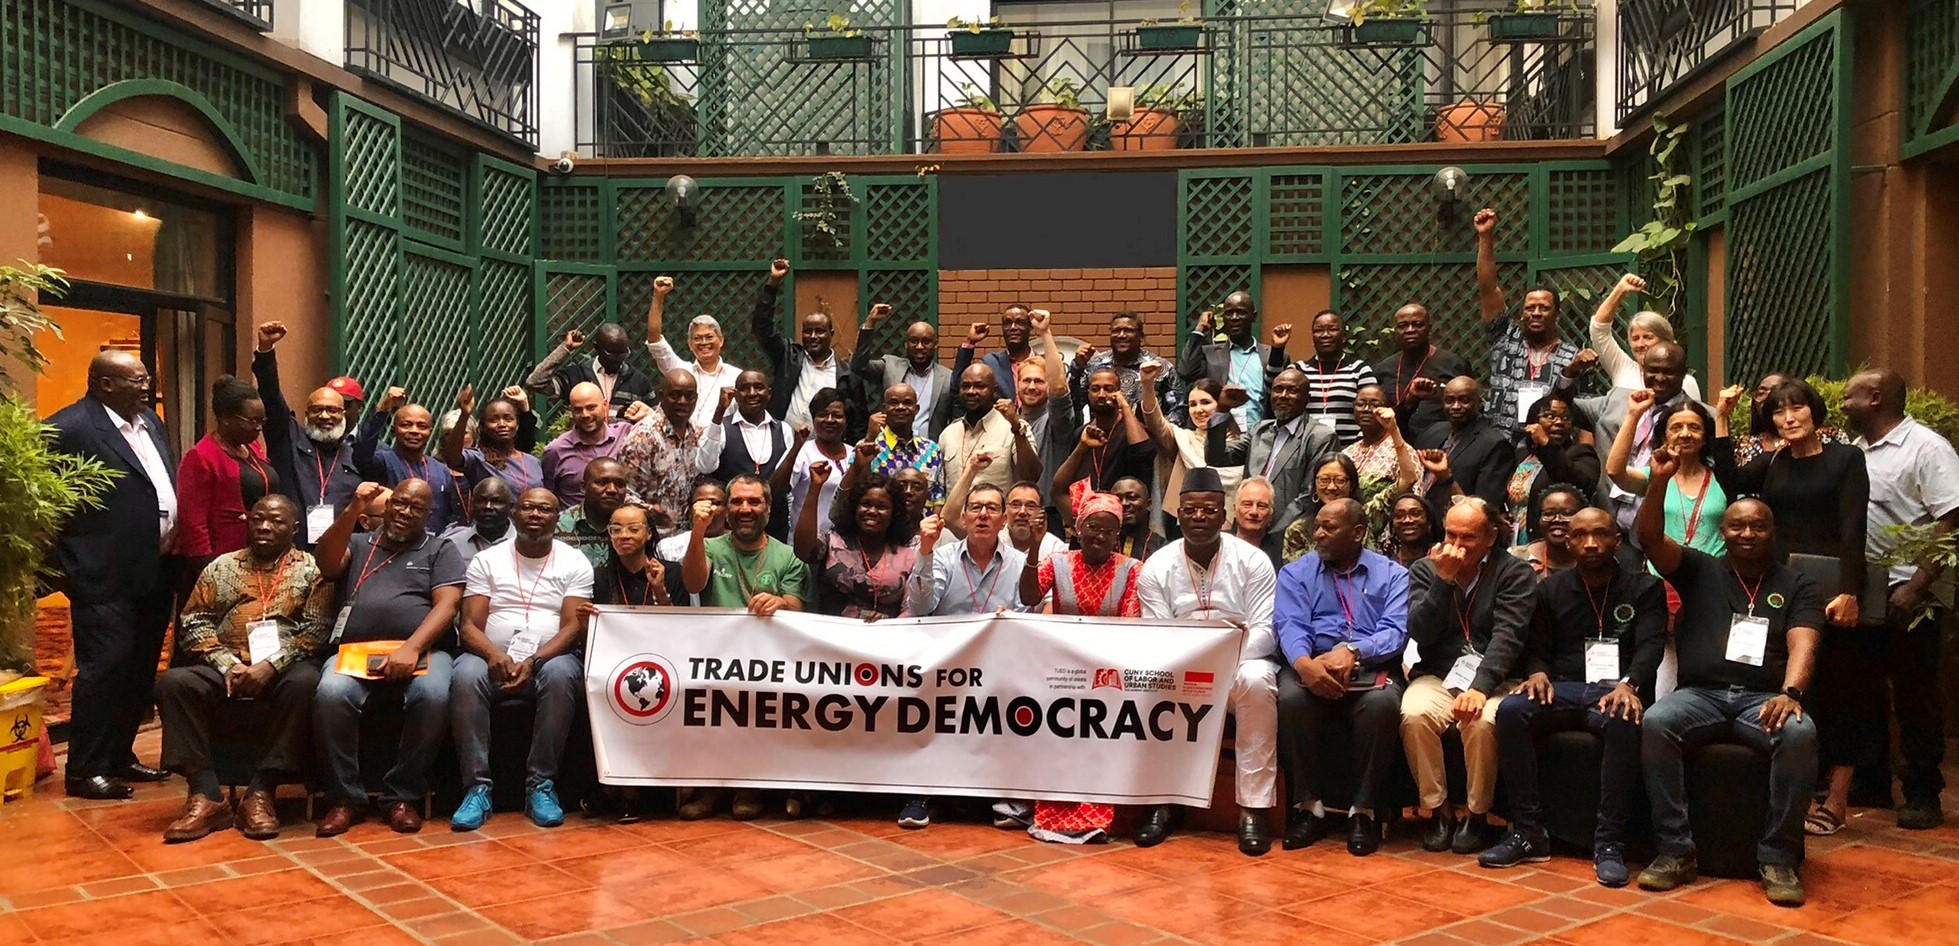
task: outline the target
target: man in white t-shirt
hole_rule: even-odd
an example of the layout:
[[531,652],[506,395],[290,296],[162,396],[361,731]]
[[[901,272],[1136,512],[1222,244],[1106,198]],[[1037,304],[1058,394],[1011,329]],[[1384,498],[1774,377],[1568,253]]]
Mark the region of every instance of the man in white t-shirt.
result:
[[526,814],[541,828],[563,824],[564,814],[553,785],[582,690],[579,610],[592,596],[593,569],[583,553],[553,538],[560,508],[553,492],[538,486],[520,495],[515,514],[516,538],[479,553],[466,570],[461,631],[462,654],[453,665],[450,701],[452,724],[466,796],[451,819],[452,830],[479,829],[491,812],[489,755],[492,707],[499,699],[517,697],[536,701],[526,784]]

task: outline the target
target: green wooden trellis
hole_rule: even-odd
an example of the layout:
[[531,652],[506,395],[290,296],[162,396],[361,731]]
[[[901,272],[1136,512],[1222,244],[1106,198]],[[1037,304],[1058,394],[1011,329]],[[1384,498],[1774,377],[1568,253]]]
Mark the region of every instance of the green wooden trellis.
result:
[[345,93],[335,93],[330,107],[329,214],[333,367],[336,372],[352,373],[377,392],[398,384],[434,410],[446,405],[465,380],[485,390],[518,382],[534,360],[533,313],[540,310],[531,267],[538,241],[535,175],[532,170],[485,155],[473,155],[403,127],[397,116]]
[[1851,20],[1839,9],[1737,72],[1727,83],[1725,110],[1725,199],[1727,208],[1726,343],[1728,378],[1750,379],[1769,371],[1840,374],[1847,369],[1849,346],[1849,144],[1851,113]]
[[1959,106],[1959,0],[1910,0],[1905,31],[1907,50],[1901,116],[1903,130],[1901,155],[1908,160],[1959,140],[1959,125],[1945,123],[1955,106]]

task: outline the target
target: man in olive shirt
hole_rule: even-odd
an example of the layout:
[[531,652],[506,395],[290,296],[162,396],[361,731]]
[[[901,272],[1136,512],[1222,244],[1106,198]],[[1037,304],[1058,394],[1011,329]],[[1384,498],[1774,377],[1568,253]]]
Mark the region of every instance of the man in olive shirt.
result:
[[580,552],[594,568],[606,563],[610,552],[608,529],[612,513],[628,502],[629,470],[622,462],[608,458],[594,459],[585,469],[582,500],[579,504],[563,509],[556,519],[556,538]]
[[1803,709],[1824,621],[1823,594],[1811,579],[1779,562],[1775,555],[1775,520],[1767,504],[1749,497],[1730,504],[1720,524],[1728,555],[1720,559],[1683,547],[1665,533],[1664,498],[1679,461],[1663,446],[1653,453],[1646,498],[1636,516],[1638,536],[1656,571],[1674,587],[1681,601],[1674,622],[1680,687],[1647,711],[1642,736],[1643,776],[1652,807],[1657,857],[1638,877],[1642,889],[1669,891],[1697,879],[1697,864],[1685,789],[1684,754],[1686,747],[1726,737],[1770,756],[1768,820],[1756,854],[1767,900],[1779,906],[1801,906],[1805,899],[1798,868],[1804,854],[1804,818],[1818,771],[1817,727]]

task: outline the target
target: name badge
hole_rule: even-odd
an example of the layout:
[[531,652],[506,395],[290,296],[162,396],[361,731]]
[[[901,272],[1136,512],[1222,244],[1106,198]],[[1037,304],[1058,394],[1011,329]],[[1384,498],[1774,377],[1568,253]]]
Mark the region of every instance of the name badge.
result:
[[1585,653],[1585,679],[1590,682],[1604,682],[1615,683],[1624,677],[1620,661],[1620,649],[1618,641],[1614,640],[1587,641]]
[[1768,619],[1737,613],[1730,627],[1726,651],[1726,660],[1758,667],[1763,666],[1769,627]]
[[512,639],[506,651],[508,656],[514,661],[522,661],[527,660],[535,654],[538,648],[538,643],[526,636],[519,636]]
[[1534,404],[1548,393],[1550,386],[1539,382],[1518,382],[1516,393],[1516,420],[1520,423],[1527,423],[1529,413]]
[[350,617],[353,605],[349,603],[340,609],[332,630],[329,642],[337,645],[342,638]]
[[1315,421],[1321,426],[1332,432],[1337,432],[1337,420],[1334,416],[1322,414],[1315,417]]
[[266,620],[247,624],[249,662],[254,663],[273,661],[284,652],[280,640],[278,621]]
[[332,505],[316,505],[308,508],[305,517],[306,542],[310,545],[316,545],[325,532],[337,518]]
[[1482,656],[1471,651],[1457,658],[1444,680],[1445,688],[1454,691],[1461,691],[1469,688],[1480,666]]

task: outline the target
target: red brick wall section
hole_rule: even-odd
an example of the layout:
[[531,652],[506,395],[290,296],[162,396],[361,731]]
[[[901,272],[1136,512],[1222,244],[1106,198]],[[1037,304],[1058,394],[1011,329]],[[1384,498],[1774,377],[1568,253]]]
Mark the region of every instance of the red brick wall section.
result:
[[940,317],[942,358],[950,365],[972,322],[987,321],[991,330],[983,350],[998,348],[998,316],[1007,305],[1018,302],[1053,312],[1056,337],[1072,336],[1105,347],[1109,317],[1118,311],[1136,311],[1144,317],[1150,349],[1166,357],[1174,357],[1176,340],[1177,276],[1175,267],[1008,270],[944,270],[940,272]]

